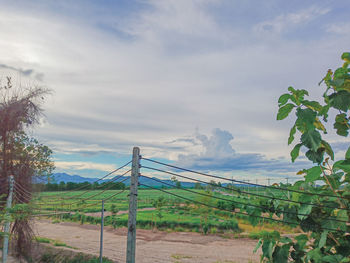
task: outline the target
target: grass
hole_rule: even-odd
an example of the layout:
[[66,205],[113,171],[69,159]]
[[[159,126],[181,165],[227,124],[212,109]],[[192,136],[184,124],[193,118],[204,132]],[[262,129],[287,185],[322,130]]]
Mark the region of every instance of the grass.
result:
[[35,240],[40,243],[52,244],[53,246],[60,247],[65,247],[72,248],[74,247],[69,246],[65,243],[58,240],[54,240],[49,238],[37,236],[36,238],[35,236]]
[[36,238],[35,236],[35,240],[40,243],[51,243],[51,239],[43,237],[41,237],[37,236]]
[[190,256],[179,254],[175,254],[171,255],[171,257],[178,260],[181,259],[188,259],[193,257],[191,256]]
[[[59,263],[99,263],[100,261],[98,257],[94,256],[88,255],[81,253],[75,254],[77,255],[62,254],[61,251],[48,251],[42,255],[40,259],[40,262],[45,263],[54,263],[52,262]],[[114,262],[104,257],[102,261],[104,263],[112,263]]]
[[54,246],[61,247],[68,247],[66,243],[59,241],[54,241],[53,244]]

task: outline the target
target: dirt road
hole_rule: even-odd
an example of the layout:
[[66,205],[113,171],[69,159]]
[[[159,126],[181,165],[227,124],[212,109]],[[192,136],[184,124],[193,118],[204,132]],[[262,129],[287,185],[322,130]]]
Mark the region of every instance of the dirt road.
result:
[[[256,241],[247,239],[226,239],[216,236],[206,236],[196,233],[174,232],[170,233],[158,231],[154,232],[150,230],[137,230],[137,241],[136,262],[141,263],[218,263],[259,262],[259,255],[252,252],[256,244]],[[74,247],[76,251],[97,255],[99,251],[99,243],[100,235],[99,226],[91,225],[81,225],[74,223],[62,222],[64,223],[53,224],[48,221],[41,220],[35,222],[36,235],[65,242],[69,246]],[[117,262],[125,262],[126,240],[126,228],[113,230],[115,229],[105,226],[104,241],[104,256],[105,256]]]

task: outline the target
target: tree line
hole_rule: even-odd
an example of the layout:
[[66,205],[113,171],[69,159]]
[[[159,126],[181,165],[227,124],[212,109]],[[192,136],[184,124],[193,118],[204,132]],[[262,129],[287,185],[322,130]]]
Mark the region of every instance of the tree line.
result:
[[103,190],[107,189],[112,190],[121,190],[125,189],[126,185],[124,183],[120,182],[104,182],[100,184],[97,182],[91,183],[86,181],[81,183],[70,182],[64,183],[66,182],[62,181],[59,183],[49,183],[45,184],[41,183],[33,185],[36,191],[66,191],[77,190],[81,189],[85,191],[86,190]]

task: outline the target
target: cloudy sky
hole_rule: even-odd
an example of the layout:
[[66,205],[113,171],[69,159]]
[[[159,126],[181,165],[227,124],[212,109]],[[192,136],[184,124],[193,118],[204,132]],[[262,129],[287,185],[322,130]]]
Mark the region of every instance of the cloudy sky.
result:
[[[328,69],[341,65],[340,54],[350,49],[350,2],[346,0],[329,1],[325,0],[293,1],[264,0],[180,0],[54,1],[0,1],[0,78],[11,75],[16,85],[24,86],[37,85],[49,88],[54,91],[44,105],[46,117],[32,134],[53,149],[57,171],[96,177],[130,160],[133,146],[140,146],[142,155],[194,169],[247,179],[294,176],[297,170],[310,164],[302,159],[295,165],[290,164],[287,139],[293,118],[276,122],[277,98],[290,87],[309,89],[312,98],[317,99],[323,88],[317,85]],[[342,154],[349,140],[340,140],[331,133],[328,138]]]

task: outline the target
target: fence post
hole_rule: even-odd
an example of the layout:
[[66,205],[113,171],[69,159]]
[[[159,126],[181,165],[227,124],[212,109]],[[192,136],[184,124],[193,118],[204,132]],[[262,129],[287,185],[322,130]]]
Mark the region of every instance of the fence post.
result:
[[6,210],[6,218],[4,230],[5,234],[3,244],[2,263],[6,263],[7,260],[8,250],[9,239],[10,225],[9,215],[10,216],[8,209],[10,209],[12,206],[13,190],[14,182],[14,178],[12,174],[9,178],[9,194],[7,199]]
[[136,238],[136,224],[137,202],[138,179],[140,167],[140,150],[138,147],[134,147],[133,150],[132,165],[132,169],[130,185],[129,205],[128,224],[127,248],[126,263],[135,263]]
[[103,236],[104,220],[104,200],[102,200],[101,218],[101,226],[100,243],[100,263],[102,263],[103,259]]

